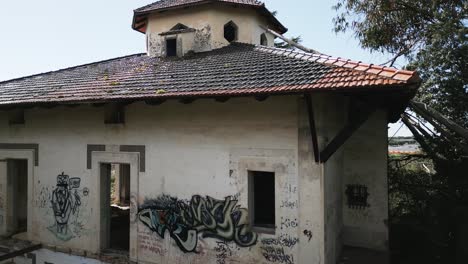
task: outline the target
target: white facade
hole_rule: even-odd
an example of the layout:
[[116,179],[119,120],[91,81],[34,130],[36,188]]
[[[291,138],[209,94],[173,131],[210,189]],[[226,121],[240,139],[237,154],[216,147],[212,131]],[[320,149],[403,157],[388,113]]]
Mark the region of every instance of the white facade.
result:
[[[0,142],[10,149],[0,149],[0,160],[19,158],[28,160],[28,197],[29,205],[27,239],[41,243],[50,249],[88,257],[78,263],[97,263],[106,235],[102,220],[107,216],[102,212],[103,195],[99,163],[125,163],[131,165],[130,260],[140,263],[230,263],[234,261],[245,263],[335,263],[343,242],[347,244],[385,250],[389,232],[384,224],[387,217],[386,172],[386,116],[384,111],[378,111],[325,165],[314,163],[307,112],[304,100],[301,96],[276,96],[262,102],[249,98],[232,99],[225,103],[219,103],[209,99],[198,100],[191,104],[182,104],[172,100],[159,106],[136,103],[126,106],[126,124],[104,125],[104,108],[85,106],[75,108],[31,109],[25,111],[25,125],[8,125],[7,114],[0,111]],[[164,195],[172,197],[192,208],[190,201],[194,197],[210,208],[209,197],[219,200],[219,204],[231,208],[224,215],[228,219],[233,213],[245,220],[218,222],[208,230],[217,230],[221,235],[217,237],[203,237],[204,231],[199,231],[191,241],[182,239],[178,242],[167,229],[163,238],[155,230],[156,224],[141,207],[148,201],[160,199]],[[248,226],[248,171],[269,171],[275,173],[276,225],[274,234],[251,232]],[[344,125],[346,100],[338,96],[313,95],[320,146],[325,146]],[[71,190],[81,198],[65,224],[66,234],[57,231],[57,221],[52,204],[54,190],[58,189],[57,176],[63,174],[81,181]],[[346,206],[345,184],[366,184],[370,190],[369,207],[361,210],[353,210]],[[34,252],[43,261],[50,263],[61,263],[61,254],[43,250]],[[39,164],[35,165],[35,150],[10,148],[16,144],[37,144]],[[2,203],[0,227],[6,233],[8,203]],[[0,172],[1,185],[7,185],[5,169]],[[0,199],[4,201],[9,193],[1,187]]]

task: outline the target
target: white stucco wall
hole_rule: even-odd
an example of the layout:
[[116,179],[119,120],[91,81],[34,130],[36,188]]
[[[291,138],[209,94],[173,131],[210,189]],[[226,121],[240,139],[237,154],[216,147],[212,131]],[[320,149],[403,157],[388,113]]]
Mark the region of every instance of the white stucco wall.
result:
[[[85,252],[89,255],[99,251],[99,241],[96,237],[100,231],[98,200],[101,191],[95,182],[99,177],[96,169],[87,169],[87,144],[102,144],[107,146],[106,151],[115,151],[117,158],[119,145],[146,145],[146,172],[138,172],[137,203],[141,206],[146,199],[154,199],[161,195],[166,194],[184,201],[189,200],[195,195],[223,200],[228,196],[236,200],[240,208],[248,208],[247,170],[267,170],[276,172],[276,231],[275,235],[259,234],[254,246],[242,247],[233,242],[222,244],[220,239],[198,237],[197,253],[184,253],[167,232],[164,240],[141,222],[137,223],[137,247],[130,250],[130,255],[136,257],[140,263],[216,263],[220,261],[240,260],[244,263],[273,262],[307,263],[299,260],[299,242],[306,239],[299,227],[312,221],[299,215],[300,199],[297,156],[298,150],[298,96],[273,97],[264,102],[259,102],[251,98],[232,99],[226,103],[218,103],[213,100],[203,99],[187,105],[172,100],[157,107],[138,103],[127,106],[125,125],[104,125],[104,108],[82,106],[75,108],[59,107],[51,109],[26,109],[26,124],[21,126],[3,125],[0,129],[0,143],[39,143],[39,165],[33,169],[31,227],[28,234],[29,238],[50,247],[58,246],[62,252]],[[57,184],[57,175],[63,173],[81,179],[80,187],[76,190],[81,199],[79,209],[69,220],[69,236],[56,236],[54,215],[51,205],[51,195]],[[315,235],[310,241],[311,245],[320,245],[320,223],[306,227]],[[317,219],[320,214],[315,207],[321,201],[314,201],[310,214]],[[317,246],[308,251],[318,259],[323,258]],[[7,124],[7,114],[2,112],[0,116],[0,123]]]
[[[342,188],[342,184],[344,176],[344,170],[343,165],[344,159],[343,146],[324,164],[324,172],[325,218],[325,252],[326,262],[331,264],[338,263],[341,252],[342,244],[342,228],[343,224],[342,205],[342,199],[343,195]],[[316,109],[316,117],[318,125],[317,132],[320,136],[321,151],[325,148],[343,128],[347,121],[348,114],[347,109],[347,100],[342,96],[330,96],[315,101]]]
[[[61,107],[50,109],[26,109],[26,125],[0,126],[0,143],[39,143],[39,166],[33,166],[34,153],[29,150],[0,150],[0,159],[25,156],[33,169],[29,176],[32,182],[30,186],[29,238],[61,252],[98,257],[101,226],[99,162],[122,162],[132,164],[132,203],[141,208],[146,199],[157,199],[162,195],[169,195],[187,204],[196,194],[205,199],[209,196],[219,200],[230,198],[242,210],[234,212],[246,212],[248,208],[248,170],[273,171],[276,178],[276,234],[259,234],[253,246],[243,247],[229,239],[224,244],[222,239],[205,237],[198,235],[196,253],[183,251],[167,230],[163,239],[139,219],[136,210],[132,211],[130,257],[140,263],[228,263],[235,260],[244,263],[319,263],[335,264],[343,244],[373,248],[384,248],[388,235],[384,222],[387,218],[386,177],[386,129],[385,112],[376,113],[325,165],[314,162],[307,112],[303,98],[296,96],[269,97],[264,103],[250,98],[239,98],[220,103],[207,99],[198,100],[188,105],[170,101],[158,106],[135,103],[127,106],[125,125],[104,125],[104,108],[87,106],[73,108]],[[75,190],[82,200],[78,210],[72,214],[68,224],[70,232],[68,236],[57,235],[54,214],[51,204],[53,190],[57,188],[57,176],[63,172],[68,176],[81,178],[80,187]],[[336,96],[314,95],[313,100],[321,150],[345,124],[346,100]],[[347,207],[344,192],[345,184],[365,184],[369,186],[371,207],[362,211],[352,210]],[[146,149],[146,172],[139,171],[139,154],[121,152],[118,147],[122,145],[144,145]],[[87,169],[87,144],[106,145],[106,152],[92,152],[92,169]],[[42,253],[49,263],[58,263],[51,253]],[[0,111],[0,124],[7,124],[7,114]]]
[[[237,42],[253,44],[260,44],[260,37],[262,33],[266,34],[269,46],[274,46],[274,35],[267,33],[260,26],[268,26],[266,19],[260,16],[255,10],[246,8],[237,8],[219,5],[211,6],[205,6],[193,7],[188,9],[178,10],[155,14],[149,17],[146,34],[147,38],[148,54],[151,56],[165,56],[165,42],[166,38],[177,38],[180,45],[178,52],[180,57],[190,51],[199,52],[207,51],[228,45],[229,43],[224,37],[224,25],[232,21],[238,26],[238,35]],[[195,32],[166,36],[160,36],[159,34],[168,31],[179,23],[183,24],[188,27],[197,30]]]
[[343,197],[343,215],[344,219],[343,236],[344,244],[352,246],[361,247],[385,251],[388,250],[388,197],[387,174],[387,157],[388,153],[387,136],[387,120],[385,111],[379,110],[355,133],[345,145],[344,152],[345,157],[344,164],[344,170],[345,174],[343,188],[343,194],[348,184],[357,184],[367,186],[370,194],[368,199],[369,207],[364,209],[354,209],[346,207],[346,196]]

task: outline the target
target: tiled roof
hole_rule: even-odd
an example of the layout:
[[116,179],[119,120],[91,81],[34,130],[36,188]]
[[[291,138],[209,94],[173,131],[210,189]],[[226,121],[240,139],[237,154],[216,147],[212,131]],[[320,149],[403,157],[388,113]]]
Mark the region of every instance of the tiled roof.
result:
[[0,82],[0,105],[64,103],[101,102],[120,100],[148,100],[162,98],[224,96],[299,93],[311,91],[325,91],[342,90],[351,92],[356,91],[391,91],[397,87],[401,88],[415,89],[420,81],[416,73],[333,58],[325,56],[254,45],[235,43],[229,46],[208,52],[194,54],[183,58],[151,58],[144,54],[139,54],[22,78]]
[[[157,2],[156,2],[143,7],[139,8],[134,11],[137,13],[148,12],[163,9],[175,7],[195,4],[205,2],[209,2],[206,0],[162,0]],[[262,2],[254,0],[216,0],[214,1],[222,2],[238,4],[246,5],[259,6],[263,6],[264,4]]]
[[277,19],[266,7],[264,3],[256,0],[163,0],[150,4],[134,10],[134,17],[132,27],[136,30],[144,33],[146,29],[147,19],[148,14],[153,12],[186,7],[191,6],[200,5],[210,3],[216,3],[233,4],[255,8],[262,15],[266,17],[271,24],[272,28],[283,34],[287,32],[287,28],[283,25]]

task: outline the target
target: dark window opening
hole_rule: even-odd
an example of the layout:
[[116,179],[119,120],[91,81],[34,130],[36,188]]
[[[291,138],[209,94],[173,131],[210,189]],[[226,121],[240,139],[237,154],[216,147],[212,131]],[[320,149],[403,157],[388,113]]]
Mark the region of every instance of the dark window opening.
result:
[[170,31],[175,30],[181,30],[188,29],[188,27],[186,25],[179,23],[170,29],[172,30]]
[[172,57],[177,56],[177,40],[175,39],[167,39],[166,42],[166,53],[167,57]]
[[14,235],[27,232],[27,225],[28,213],[27,211],[28,203],[27,199],[28,195],[27,191],[28,189],[28,178],[27,174],[28,168],[27,160],[21,160],[11,159],[7,161],[7,194],[10,200],[10,204],[12,215],[12,220],[10,226],[7,227],[9,232]]
[[232,42],[237,40],[238,30],[238,29],[237,25],[233,22],[231,21],[224,26],[224,37],[228,42]]
[[128,252],[130,244],[130,164],[102,164],[101,172],[105,186],[103,207],[109,210],[102,210],[108,214],[100,217],[104,220],[102,228],[107,232],[106,237],[103,239],[107,242],[103,245],[103,249],[107,249]]
[[121,105],[114,104],[110,104],[106,106],[105,111],[105,124],[124,124],[125,122],[125,107]]
[[17,109],[8,112],[9,124],[12,125],[16,125],[25,124],[24,110],[22,109]]
[[252,224],[254,227],[267,228],[275,228],[275,172],[249,171],[249,181],[250,187],[249,204],[250,208]]
[[268,46],[268,40],[265,34],[261,34],[260,39],[260,41],[261,45],[266,46]]
[[369,207],[368,200],[369,195],[367,187],[363,185],[359,185],[353,184],[355,185],[347,185],[346,192],[348,207],[354,209],[364,209],[368,207]]

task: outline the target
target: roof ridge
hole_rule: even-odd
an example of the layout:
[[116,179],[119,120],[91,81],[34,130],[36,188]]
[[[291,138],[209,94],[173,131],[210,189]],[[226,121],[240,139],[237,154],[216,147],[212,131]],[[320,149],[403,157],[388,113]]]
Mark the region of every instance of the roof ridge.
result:
[[30,75],[9,79],[2,81],[0,81],[0,84],[3,84],[15,81],[41,76],[49,74],[56,73],[64,71],[76,69],[77,68],[91,66],[97,64],[111,62],[111,61],[123,59],[138,56],[144,55],[147,53],[135,53],[137,54],[127,55],[123,56],[114,58],[97,61],[89,63],[82,64],[74,66],[63,68],[56,70],[49,71],[41,73],[38,73]]
[[415,71],[404,70],[393,67],[390,67],[367,63],[363,63],[362,61],[356,61],[349,59],[322,54],[316,54],[303,51],[291,50],[282,48],[262,46],[260,45],[254,45],[258,51],[267,52],[278,55],[286,56],[292,58],[315,62],[331,66],[345,68],[379,76],[384,78],[410,82],[420,82],[419,74]]
[[[177,3],[169,7],[177,7],[200,2],[228,2],[230,1],[222,0],[194,0],[192,1],[182,0],[181,3]],[[166,2],[170,2],[172,0],[159,0],[139,8],[135,9],[133,11],[138,13],[147,11],[145,9],[149,8],[158,4],[161,4]],[[250,1],[255,3],[246,3],[249,1],[243,2],[240,1],[232,2],[234,5],[235,3],[244,5],[261,6],[265,6],[265,3],[261,1],[256,0],[252,0]]]

